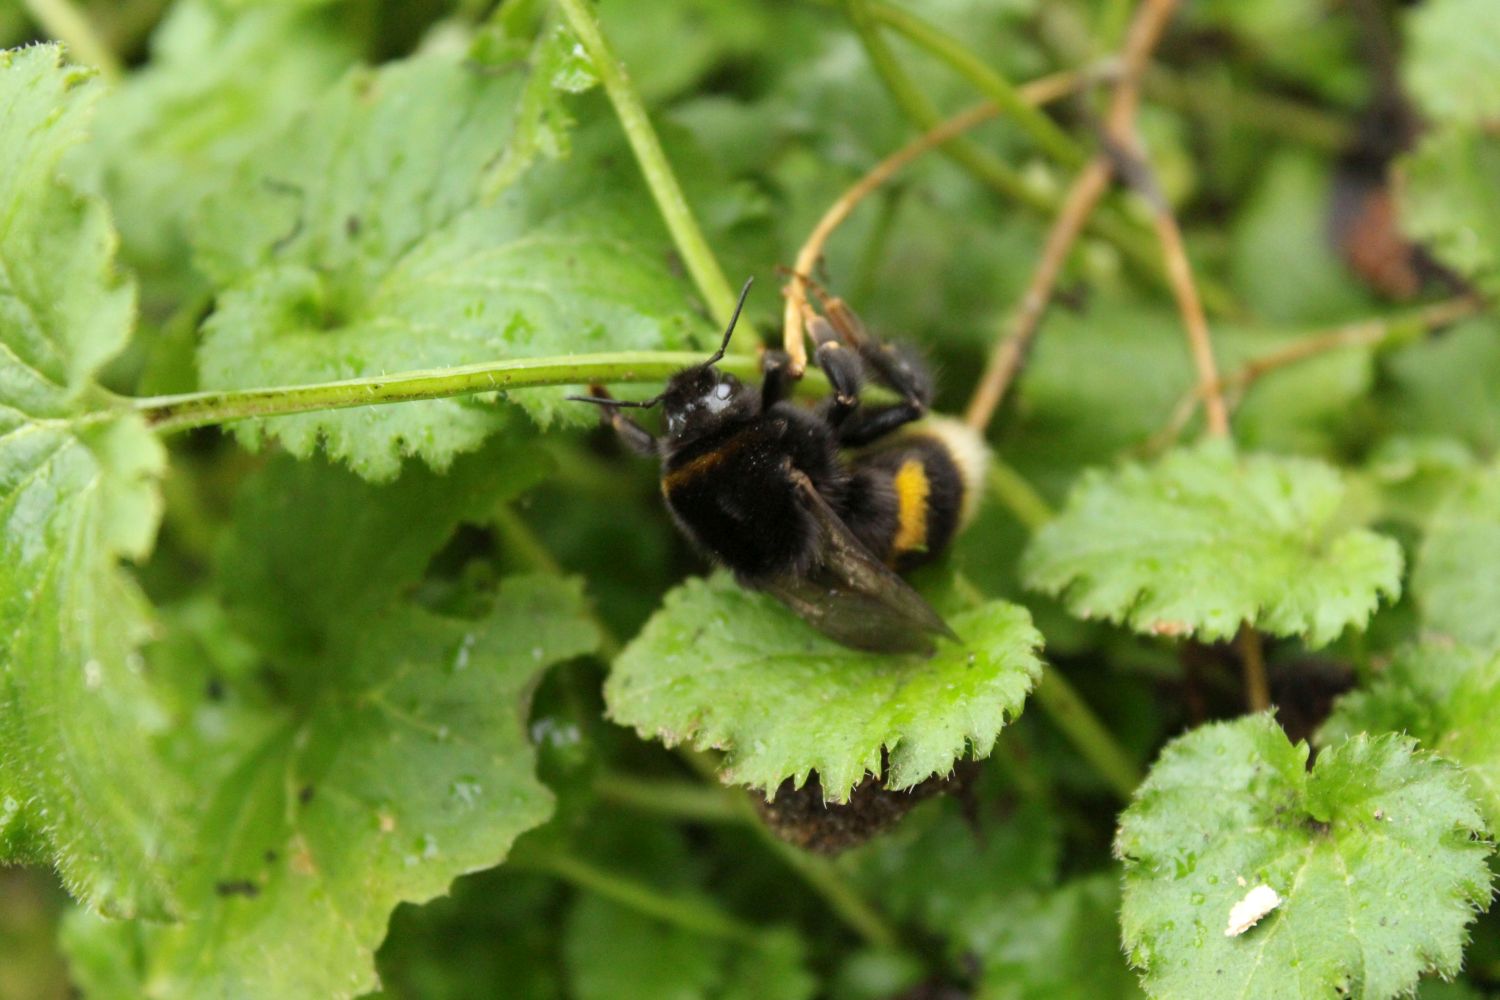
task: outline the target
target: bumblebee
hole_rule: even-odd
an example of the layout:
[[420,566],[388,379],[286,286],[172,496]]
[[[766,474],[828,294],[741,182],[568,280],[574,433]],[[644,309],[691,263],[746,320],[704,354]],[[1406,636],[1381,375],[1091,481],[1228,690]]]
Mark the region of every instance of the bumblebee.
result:
[[[660,458],[662,495],[677,525],[695,545],[732,571],[741,585],[771,593],[822,632],[849,647],[884,652],[931,652],[936,637],[957,638],[942,619],[898,574],[936,558],[974,511],[988,453],[977,433],[952,420],[925,419],[934,390],[929,372],[913,354],[871,337],[836,299],[827,319],[813,316],[808,329],[816,344],[815,361],[827,376],[834,394],[815,409],[793,404],[787,357],[780,351],[767,351],[759,390],[714,367],[726,352],[750,286],[747,281],[718,350],[704,362],[676,373],[659,396],[640,402],[613,399],[597,387],[592,396],[571,398],[603,407],[603,417],[632,452]],[[664,415],[664,434],[658,438],[621,412],[624,407],[651,408],[660,405]],[[862,407],[858,393],[869,377],[896,391],[900,402]]]

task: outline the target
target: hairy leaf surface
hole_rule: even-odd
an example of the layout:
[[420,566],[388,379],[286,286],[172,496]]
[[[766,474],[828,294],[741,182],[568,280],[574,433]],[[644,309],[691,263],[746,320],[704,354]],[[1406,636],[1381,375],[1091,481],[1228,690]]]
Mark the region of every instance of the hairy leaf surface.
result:
[[92,143],[83,151],[91,169],[97,169],[122,234],[122,254],[146,282],[148,307],[158,297],[165,306],[174,295],[190,294],[202,278],[192,273],[187,236],[190,220],[204,198],[228,184],[242,160],[278,131],[355,60],[354,46],[333,17],[291,5],[261,5],[236,8],[210,0],[188,0],[173,5],[152,38],[150,62],[103,99]]
[[44,46],[0,54],[0,318],[0,850],[56,866],[71,890],[91,905],[123,914],[172,910],[172,816],[184,789],[157,765],[149,747],[166,723],[145,685],[136,648],[151,625],[146,604],[135,585],[117,566],[120,556],[143,557],[152,546],[160,510],[156,483],[165,452],[138,420],[93,412],[103,402],[92,376],[128,341],[134,310],[134,287],[114,272],[115,236],[102,206],[58,181],[60,160],[82,139],[90,103],[97,93],[84,70],[62,66],[59,48]]
[[1023,560],[1023,575],[1031,587],[1061,597],[1073,613],[1084,618],[1103,617],[1141,632],[1229,639],[1245,621],[1272,635],[1303,636],[1311,645],[1324,645],[1350,626],[1362,627],[1382,598],[1399,594],[1402,554],[1394,541],[1341,522],[1345,487],[1336,470],[1311,460],[1259,455],[1242,456],[1215,442],[1170,453],[1154,466],[1128,464],[1111,473],[1088,473],[1074,490],[1064,511],[1038,533]]
[[243,630],[266,647],[306,653],[319,650],[351,622],[359,623],[393,600],[422,574],[430,558],[462,522],[482,522],[496,507],[535,484],[550,469],[550,460],[537,446],[519,438],[493,441],[476,453],[460,457],[443,475],[411,462],[394,484],[373,484],[321,460],[297,461],[280,455],[244,485],[236,505],[234,527],[220,551],[220,586],[233,616]]
[[[325,654],[317,677],[283,678],[278,682],[295,705],[281,706],[257,693],[254,676],[229,683],[225,702],[184,702],[178,723],[193,733],[192,752],[179,762],[203,795],[192,819],[197,856],[183,874],[186,921],[175,927],[100,924],[82,936],[73,953],[85,960],[100,949],[92,935],[132,939],[144,955],[138,989],[151,997],[254,996],[353,996],[375,987],[373,957],[396,903],[429,899],[445,891],[455,876],[498,864],[517,835],[547,819],[552,797],[533,775],[534,755],[524,727],[528,691],[548,664],[589,651],[598,639],[584,614],[579,586],[552,578],[518,578],[501,587],[491,613],[477,622],[445,618],[399,604],[374,617]],[[152,667],[165,674],[190,675],[194,666],[171,660],[181,646],[161,648]]]
[[908,788],[936,773],[945,773],[964,755],[987,756],[1001,728],[1019,713],[1025,697],[1040,675],[1039,637],[1024,608],[994,601],[947,618],[963,644],[944,642],[931,658],[863,653],[833,643],[767,596],[744,591],[723,575],[691,580],[669,594],[663,608],[615,662],[604,693],[613,720],[668,743],[727,751],[725,779],[769,791],[789,777],[800,783],[815,769],[830,800],[842,800],[866,772],[880,774],[882,750],[889,751],[890,788]]
[[1370,687],[1344,696],[1319,735],[1320,742],[1330,744],[1358,733],[1404,732],[1420,741],[1423,746],[1463,765],[1471,787],[1484,810],[1490,831],[1500,830],[1500,727],[1494,723],[1500,716],[1500,653],[1444,644],[1430,643],[1403,649]]
[[[536,165],[489,204],[479,196],[490,170],[500,167],[520,121],[529,121],[525,76],[430,55],[351,75],[245,164],[232,187],[209,202],[196,238],[200,263],[223,290],[200,352],[203,384],[221,388],[312,382],[510,358],[590,351],[677,348],[701,325],[667,262],[668,245],[613,131],[590,131],[568,160]],[[369,479],[390,479],[408,453],[441,468],[499,428],[506,415],[493,399],[483,396],[294,416],[240,425],[239,435],[250,444],[272,435],[297,456],[307,456],[323,439],[329,452]],[[561,401],[562,390],[519,393],[514,400],[543,423],[565,415],[581,425],[598,414]]]
[[[1323,751],[1310,771],[1306,744],[1292,745],[1269,715],[1202,727],[1168,745],[1122,817],[1114,848],[1126,867],[1122,922],[1125,946],[1149,993],[1159,997],[1324,998],[1336,993],[1382,999],[1410,992],[1425,971],[1451,977],[1461,965],[1467,925],[1490,900],[1489,844],[1480,839],[1484,822],[1455,765],[1418,751],[1414,740],[1402,736],[1356,737]],[[1254,888],[1265,884],[1280,895],[1281,903],[1243,934],[1225,935],[1231,909]]]

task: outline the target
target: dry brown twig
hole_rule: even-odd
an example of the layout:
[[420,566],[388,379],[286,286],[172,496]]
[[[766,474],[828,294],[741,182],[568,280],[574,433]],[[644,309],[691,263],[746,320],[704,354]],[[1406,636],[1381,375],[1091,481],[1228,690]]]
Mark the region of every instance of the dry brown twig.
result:
[[[812,230],[799,251],[785,287],[783,348],[790,358],[789,371],[795,377],[800,377],[807,365],[805,325],[811,316],[808,296],[810,275],[822,257],[828,239],[862,201],[889,181],[895,174],[923,154],[942,145],[966,131],[999,115],[1002,109],[992,102],[983,102],[962,112],[922,135],[884,159],[849,188],[832,204]],[[1021,97],[1038,107],[1053,102],[1112,75],[1109,64],[1087,70],[1056,73],[1020,86]]]
[[1486,307],[1482,299],[1466,295],[1429,305],[1404,316],[1376,318],[1343,325],[1299,339],[1249,361],[1211,386],[1198,384],[1176,403],[1167,424],[1148,441],[1143,449],[1146,454],[1155,454],[1169,446],[1180,436],[1205,392],[1212,391],[1225,395],[1227,409],[1236,409],[1248,388],[1264,376],[1282,368],[1335,350],[1377,346],[1403,330],[1417,329],[1426,332],[1439,329],[1483,311]]
[[[1067,256],[1087,220],[1108,187],[1116,166],[1113,157],[1106,151],[1095,156],[1074,179],[1044,244],[1043,252],[1025,292],[1006,325],[1006,333],[996,345],[964,416],[967,425],[982,431],[987,426],[1014,379],[1036,333]],[[1177,0],[1142,0],[1132,19],[1120,58],[1120,68],[1104,124],[1105,138],[1118,148],[1135,149],[1134,122],[1139,102],[1141,79],[1152,54],[1175,8]]]
[[1116,170],[1141,197],[1151,210],[1170,286],[1180,314],[1198,376],[1198,385],[1192,397],[1204,403],[1209,434],[1226,438],[1229,433],[1228,412],[1223,397],[1205,314],[1193,275],[1180,228],[1149,160],[1139,148],[1109,150],[1117,157]]

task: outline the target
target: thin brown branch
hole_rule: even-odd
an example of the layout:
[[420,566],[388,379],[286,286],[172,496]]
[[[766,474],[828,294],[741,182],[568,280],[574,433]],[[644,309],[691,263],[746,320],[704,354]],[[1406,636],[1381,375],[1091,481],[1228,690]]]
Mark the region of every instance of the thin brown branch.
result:
[[1154,222],[1162,246],[1164,259],[1197,370],[1201,396],[1204,401],[1209,433],[1223,438],[1229,434],[1228,414],[1224,399],[1218,388],[1219,378],[1206,319],[1177,221],[1169,209],[1157,213]]
[[[862,201],[885,184],[899,171],[923,154],[950,141],[964,132],[1001,114],[1003,109],[993,102],[983,102],[962,112],[925,133],[884,159],[849,188],[832,204],[809,234],[797,256],[785,290],[784,328],[783,333],[784,349],[790,358],[790,373],[799,378],[806,366],[805,324],[809,311],[807,278],[817,266],[829,238]],[[1101,71],[1076,71],[1052,74],[1019,87],[1020,95],[1033,106],[1045,105],[1075,92],[1100,78]]]
[[1039,325],[1069,251],[1098,201],[1108,187],[1111,173],[1109,162],[1101,157],[1090,162],[1075,179],[1047,236],[1042,254],[1020,301],[1007,322],[1005,334],[993,350],[986,368],[965,412],[965,421],[971,427],[982,432],[1001,403],[1009,386],[1018,372]]
[[[994,349],[965,414],[967,425],[983,432],[1018,372],[1039,326],[1069,252],[1109,184],[1116,165],[1108,151],[1096,155],[1074,180],[1044,244],[1043,253],[1018,306],[1006,324],[1006,332]],[[1176,0],[1143,0],[1133,16],[1120,57],[1120,71],[1105,120],[1105,139],[1118,147],[1131,146],[1142,75],[1176,5]]]
[[1337,350],[1375,346],[1407,336],[1426,334],[1483,311],[1487,307],[1481,299],[1466,295],[1443,301],[1400,315],[1375,318],[1348,324],[1306,336],[1253,359],[1212,385],[1199,384],[1178,401],[1168,422],[1151,440],[1146,449],[1150,454],[1161,450],[1176,440],[1207,391],[1229,396],[1229,408],[1234,408],[1250,386],[1264,376],[1282,368]]
[[1235,641],[1240,653],[1243,665],[1247,706],[1251,712],[1262,712],[1272,706],[1260,634],[1247,622],[1241,626]]
[[1130,147],[1110,150],[1116,155],[1116,169],[1141,196],[1150,208],[1172,294],[1178,307],[1197,374],[1198,395],[1204,402],[1209,434],[1226,438],[1229,434],[1228,414],[1222,394],[1207,321],[1179,225],[1148,157],[1136,136],[1130,136]]

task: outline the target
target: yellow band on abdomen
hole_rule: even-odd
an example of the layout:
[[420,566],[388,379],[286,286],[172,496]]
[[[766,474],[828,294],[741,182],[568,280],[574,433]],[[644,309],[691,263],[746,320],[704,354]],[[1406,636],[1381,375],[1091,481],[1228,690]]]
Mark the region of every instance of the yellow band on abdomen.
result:
[[918,459],[909,459],[901,465],[894,477],[898,506],[898,528],[893,544],[892,555],[924,549],[926,544],[930,484],[922,462]]

